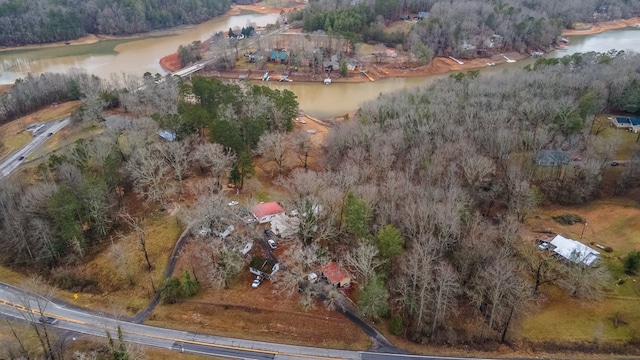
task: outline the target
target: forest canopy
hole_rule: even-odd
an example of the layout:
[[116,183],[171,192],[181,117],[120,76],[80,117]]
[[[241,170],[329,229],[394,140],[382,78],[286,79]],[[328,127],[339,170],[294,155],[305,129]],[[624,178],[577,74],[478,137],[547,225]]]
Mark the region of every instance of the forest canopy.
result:
[[156,0],[66,0],[62,1],[50,0],[1,0],[0,5],[0,46],[11,46],[71,40],[89,34],[125,35],[144,32],[186,24],[200,23],[225,12],[230,6],[231,0],[190,0],[186,1]]
[[[542,50],[554,44],[562,28],[571,28],[577,22],[591,23],[629,17],[640,14],[640,3],[620,0],[602,1],[532,1],[518,0],[494,1],[479,0],[465,1],[445,1],[423,0],[406,1],[392,0],[379,0],[363,2],[337,2],[333,0],[312,1],[303,11],[291,13],[289,20],[293,26],[300,26],[304,31],[311,32],[320,30],[346,38],[353,43],[358,41],[383,43],[388,46],[403,45],[407,50],[426,45],[437,56],[453,56],[472,57],[478,55],[472,50],[483,50],[479,55],[485,55],[495,49],[510,51]],[[388,23],[419,12],[423,14],[406,35],[400,32],[391,33],[384,30]]]

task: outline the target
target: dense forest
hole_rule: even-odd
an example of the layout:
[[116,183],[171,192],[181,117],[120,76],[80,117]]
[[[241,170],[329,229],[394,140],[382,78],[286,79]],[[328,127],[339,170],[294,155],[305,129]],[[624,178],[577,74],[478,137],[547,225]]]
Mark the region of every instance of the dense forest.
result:
[[89,34],[126,35],[171,27],[184,24],[200,23],[225,12],[231,4],[231,0],[191,0],[187,1],[165,0],[114,0],[110,1],[98,0],[1,0],[0,5],[0,46],[13,46],[71,40]]
[[[638,113],[640,106],[640,56],[613,51],[608,54],[576,54],[560,59],[542,59],[529,67],[485,76],[476,71],[457,74],[427,87],[383,95],[359,108],[355,119],[336,126],[322,147],[326,166],[316,172],[308,168],[306,159],[312,145],[305,133],[291,131],[297,108],[294,94],[257,86],[243,86],[197,77],[189,85],[168,77],[163,83],[151,77],[101,80],[79,76],[74,82],[85,105],[72,117],[76,123],[97,122],[108,129],[100,136],[78,142],[39,165],[30,183],[15,175],[0,184],[0,238],[4,239],[1,262],[14,267],[49,268],[54,276],[61,266],[82,263],[85,252],[92,249],[118,226],[139,227],[131,215],[123,214],[122,197],[133,193],[154,207],[163,208],[170,196],[197,191],[182,184],[186,177],[205,176],[194,197],[200,199],[183,221],[204,228],[220,228],[222,218],[235,218],[220,191],[226,178],[240,190],[244,181],[255,174],[252,157],[258,156],[276,166],[278,176],[274,183],[290,195],[282,204],[303,214],[297,239],[281,258],[288,267],[271,280],[284,293],[296,294],[308,269],[334,258],[356,275],[359,310],[373,318],[389,318],[391,332],[418,341],[470,342],[509,339],[512,323],[528,312],[543,284],[556,286],[572,297],[588,300],[600,298],[608,278],[606,267],[552,261],[518,239],[522,224],[532,209],[543,203],[581,204],[598,197],[601,178],[619,144],[601,133],[606,125],[595,119],[602,112]],[[198,279],[203,287],[224,288],[246,265],[237,252],[224,250],[240,244],[258,233],[225,245],[218,236],[199,244],[206,276]],[[562,167],[536,165],[535,157],[539,150],[562,150],[581,159]],[[622,173],[617,190],[620,195],[640,185],[637,152]],[[55,75],[26,79],[14,92],[40,88]],[[111,117],[102,123],[102,110],[109,106],[121,107],[129,117]],[[158,141],[157,130],[170,129],[177,141]],[[308,303],[308,291],[303,289],[302,299]]]
[[[393,331],[418,341],[426,337],[447,342],[493,339],[505,341],[512,321],[527,313],[541,283],[546,282],[565,290],[568,296],[585,299],[598,298],[607,279],[606,268],[547,261],[519,239],[521,224],[533,208],[543,203],[581,204],[598,197],[600,181],[619,144],[612,139],[598,135],[606,125],[595,121],[595,114],[611,111],[638,111],[637,85],[640,57],[621,54],[614,57],[591,53],[567,57],[560,61],[541,61],[534,67],[488,76],[480,76],[474,72],[456,75],[425,88],[385,95],[360,107],[356,120],[338,127],[327,140],[326,153],[330,171],[318,173],[316,182],[310,183],[308,174],[297,174],[300,192],[327,202],[335,201],[334,192],[347,195],[345,232],[335,246],[343,249],[341,257],[356,271],[360,288],[359,306],[373,317],[392,316]],[[565,167],[549,167],[536,165],[535,154],[544,149],[561,149],[582,159]],[[639,184],[636,170],[622,176],[620,193]],[[358,199],[349,206],[349,197]]]
[[[618,0],[605,2],[592,0],[571,2],[510,0],[504,1],[410,1],[388,0],[341,2],[330,0],[311,1],[305,9],[290,15],[291,25],[309,32],[321,30],[333,35],[344,37],[353,43],[360,41],[383,43],[388,46],[403,45],[405,49],[418,53],[431,52],[437,56],[450,55],[465,57],[472,57],[507,51],[534,51],[543,50],[554,44],[562,28],[571,28],[575,22],[594,22],[628,17],[640,14],[640,3]],[[384,31],[386,24],[410,13],[429,12],[428,16],[414,25],[408,35],[399,31],[393,32]]]

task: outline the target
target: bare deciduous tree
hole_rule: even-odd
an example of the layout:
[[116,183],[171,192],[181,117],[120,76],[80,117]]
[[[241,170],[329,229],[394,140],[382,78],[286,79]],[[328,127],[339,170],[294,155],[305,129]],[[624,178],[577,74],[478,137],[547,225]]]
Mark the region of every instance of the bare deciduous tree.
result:
[[191,145],[189,139],[186,139],[182,141],[169,141],[158,143],[158,150],[163,156],[166,162],[173,171],[175,177],[179,183],[180,193],[183,193],[183,180],[190,175],[190,166],[193,161],[193,158],[191,152]]
[[142,148],[137,148],[133,154],[131,159],[127,162],[126,167],[133,178],[134,186],[139,194],[148,201],[159,202],[163,207],[167,194],[171,191],[170,174],[170,169],[160,153],[152,149]]
[[281,132],[265,132],[260,138],[255,150],[255,153],[267,159],[267,160],[275,162],[276,166],[277,166],[278,176],[281,177],[286,163],[288,154],[291,148],[289,136],[288,134]]
[[601,264],[586,265],[579,258],[575,262],[565,260],[559,270],[561,275],[558,281],[559,286],[567,291],[571,297],[577,298],[582,300],[589,301],[600,299],[604,295],[604,291],[610,280],[610,275],[606,268]]
[[218,192],[222,187],[222,179],[228,172],[235,161],[235,156],[228,152],[225,152],[223,146],[219,144],[207,143],[199,144],[195,151],[195,156],[196,160],[201,167],[209,170],[213,176],[217,183]]
[[54,360],[60,358],[61,354],[54,348],[55,340],[52,333],[49,332],[48,327],[39,319],[47,317],[46,309],[50,303],[50,299],[53,298],[54,289],[49,286],[44,280],[38,277],[31,277],[21,284],[21,289],[20,304],[26,309],[21,314],[34,331],[41,346],[44,355],[44,359],[49,360]]
[[292,147],[296,154],[296,155],[303,165],[303,169],[307,170],[308,166],[308,159],[310,152],[313,148],[313,143],[308,133],[304,131],[300,130],[301,131],[295,131],[291,136],[291,143]]
[[432,323],[431,334],[435,335],[438,327],[441,326],[449,313],[456,308],[457,302],[457,298],[461,290],[458,280],[458,275],[453,267],[447,262],[442,261],[434,268],[433,300],[432,298],[433,308],[433,319]]
[[[144,222],[141,218],[135,217],[130,214],[126,212],[121,212],[119,215],[119,219],[125,223],[134,233],[135,239],[139,247],[139,249],[143,254],[146,265],[147,271],[151,271],[153,267],[149,257],[146,241],[147,241],[147,232],[144,226]],[[155,286],[152,282],[152,287],[154,287],[154,293],[155,291]]]

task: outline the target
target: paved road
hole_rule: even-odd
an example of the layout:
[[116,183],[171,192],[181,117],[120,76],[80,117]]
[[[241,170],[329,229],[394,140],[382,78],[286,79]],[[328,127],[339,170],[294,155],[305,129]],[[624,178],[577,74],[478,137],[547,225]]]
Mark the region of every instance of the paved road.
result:
[[230,358],[265,360],[316,359],[390,360],[429,360],[442,359],[455,360],[459,358],[434,357],[384,353],[360,352],[280,344],[223,337],[194,333],[139,324],[70,306],[54,299],[49,300],[37,295],[31,294],[4,283],[0,283],[0,314],[21,321],[33,321],[38,319],[41,314],[57,319],[56,324],[48,326],[83,334],[105,337],[107,331],[115,338],[117,334],[117,328],[120,327],[125,341],[183,352]]
[[69,117],[51,122],[45,123],[44,126],[35,133],[33,139],[26,145],[5,159],[0,164],[0,179],[4,178],[21,165],[24,161],[30,155],[47,140],[50,136],[66,126],[70,123]]
[[288,345],[221,337],[162,328],[135,323],[101,315],[97,313],[74,308],[27,293],[8,285],[0,283],[0,313],[10,318],[23,321],[38,320],[41,308],[43,315],[58,319],[55,325],[49,325],[57,328],[96,336],[105,337],[108,330],[113,337],[117,337],[117,327],[121,327],[125,341],[180,351],[180,344],[185,353],[194,353],[225,357],[245,359],[282,359],[305,358],[330,359],[359,359],[359,352]]

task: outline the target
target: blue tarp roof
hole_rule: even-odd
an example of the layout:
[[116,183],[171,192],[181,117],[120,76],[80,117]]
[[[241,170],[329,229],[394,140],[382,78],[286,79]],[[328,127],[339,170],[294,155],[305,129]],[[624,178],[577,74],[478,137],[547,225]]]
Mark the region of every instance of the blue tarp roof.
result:
[[640,117],[633,117],[635,118],[630,118],[631,125],[635,126],[640,125]]
[[616,121],[620,124],[630,124],[630,119],[626,117],[616,117]]

